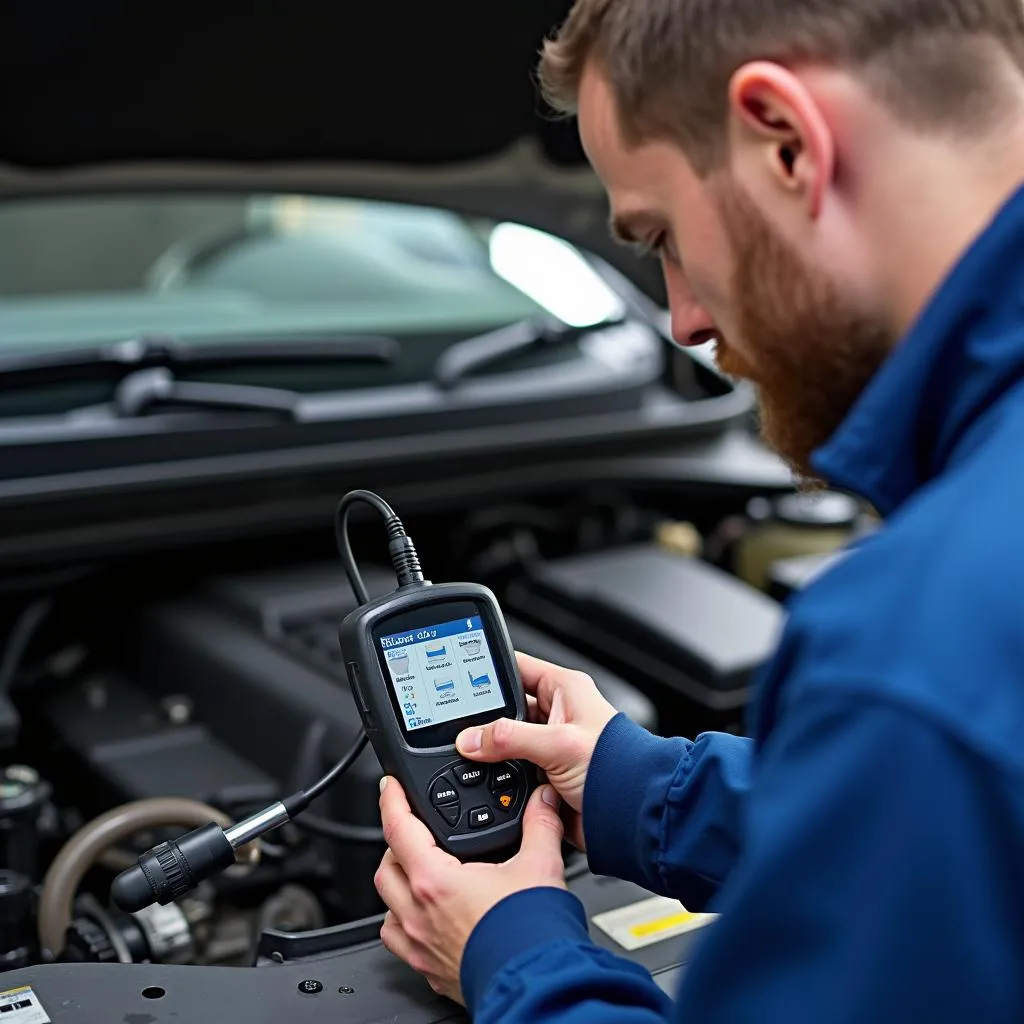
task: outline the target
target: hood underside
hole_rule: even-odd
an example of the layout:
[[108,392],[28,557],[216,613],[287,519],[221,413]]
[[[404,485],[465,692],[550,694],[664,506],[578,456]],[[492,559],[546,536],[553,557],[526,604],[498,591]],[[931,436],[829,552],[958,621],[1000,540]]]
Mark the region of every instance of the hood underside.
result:
[[572,0],[457,0],[442,4],[360,4],[306,0],[204,4],[142,5],[126,0],[67,5],[17,0],[0,6],[4,60],[0,61],[0,196],[162,189],[242,189],[336,194],[434,205],[524,223],[558,234],[602,255],[657,299],[661,296],[660,273],[615,246],[608,237],[606,198],[583,156],[574,122],[554,116],[537,93],[536,70],[541,42],[564,20]]
[[579,165],[582,157],[573,125],[554,119],[539,99],[534,79],[540,44],[567,14],[569,0],[496,0],[492,3],[358,4],[343,2],[272,2],[142,5],[125,0],[68,5],[14,0],[0,14],[4,58],[0,65],[0,95],[5,97],[0,161],[25,168],[56,169],[81,165],[159,161],[215,162],[351,162],[425,167],[483,161],[525,139],[535,140],[546,160],[561,166]]

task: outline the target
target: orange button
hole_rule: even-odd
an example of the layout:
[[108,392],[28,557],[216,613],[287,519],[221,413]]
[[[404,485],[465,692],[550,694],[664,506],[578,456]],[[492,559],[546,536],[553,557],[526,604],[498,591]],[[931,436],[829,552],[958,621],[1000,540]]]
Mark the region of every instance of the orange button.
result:
[[499,797],[499,801],[502,807],[506,809],[509,807],[512,801],[512,796],[508,794],[503,794]]

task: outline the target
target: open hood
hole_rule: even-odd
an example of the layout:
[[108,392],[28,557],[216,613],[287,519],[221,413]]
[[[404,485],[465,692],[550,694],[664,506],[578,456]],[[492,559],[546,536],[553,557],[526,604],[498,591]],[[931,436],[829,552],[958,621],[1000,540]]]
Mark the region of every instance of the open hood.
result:
[[541,42],[566,16],[571,0],[499,0],[490,4],[461,0],[440,4],[360,4],[306,0],[291,2],[143,5],[124,0],[99,0],[85,5],[3,4],[0,21],[5,57],[0,66],[4,131],[0,132],[0,199],[15,194],[153,188],[235,188],[321,192],[439,205],[466,212],[527,223],[568,238],[606,257],[650,293],[659,296],[660,275],[610,243],[604,192],[586,164],[573,122],[555,118],[539,98],[534,75]]
[[560,165],[578,164],[582,157],[571,125],[554,122],[542,108],[532,80],[540,43],[568,12],[569,0],[499,0],[495,3],[365,4],[303,0],[288,2],[141,5],[125,0],[99,0],[70,7],[41,3],[5,4],[0,23],[5,44],[0,79],[6,100],[0,156],[22,167],[65,168],[83,164],[144,161],[347,162],[436,167],[488,159],[525,139],[537,140],[546,158]]

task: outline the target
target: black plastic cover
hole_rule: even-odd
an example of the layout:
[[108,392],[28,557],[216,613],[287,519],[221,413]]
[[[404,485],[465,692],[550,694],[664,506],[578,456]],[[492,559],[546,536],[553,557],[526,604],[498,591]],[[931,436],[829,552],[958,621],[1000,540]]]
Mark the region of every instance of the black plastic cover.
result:
[[783,615],[780,606],[766,595],[707,563],[669,553],[653,545],[636,545],[536,564],[525,579],[512,586],[505,602],[509,609],[543,623],[569,640],[632,670],[632,677],[644,676],[652,690],[668,688],[699,707],[716,712],[741,708],[747,701],[751,675],[774,650]]
[[[403,1024],[462,1024],[468,1020],[462,1008],[432,992],[426,981],[373,940],[352,947],[342,935],[338,950],[310,951],[310,955],[267,960],[258,968],[187,966],[156,964],[48,964],[5,974],[5,987],[32,986],[33,996],[54,1024],[108,1024],[112,1021],[149,1022],[170,1020],[198,1024],[244,1021],[248,1024],[380,1024],[385,1021]],[[626,950],[595,926],[590,932],[596,944],[645,968],[672,995],[700,940],[701,928],[668,937],[635,950]],[[649,899],[652,894],[628,882],[588,875],[569,881],[569,889],[581,899],[589,920],[596,914]]]
[[[339,621],[356,605],[339,564],[334,561],[219,579],[211,585],[215,593],[249,619],[262,635],[280,642],[303,662],[317,665],[340,679],[346,678],[336,635]],[[515,649],[546,661],[584,671],[592,676],[599,690],[613,706],[641,726],[652,729],[658,724],[654,703],[618,675],[540,629],[502,611]],[[371,598],[381,597],[395,589],[396,582],[392,571],[370,564],[361,571]]]

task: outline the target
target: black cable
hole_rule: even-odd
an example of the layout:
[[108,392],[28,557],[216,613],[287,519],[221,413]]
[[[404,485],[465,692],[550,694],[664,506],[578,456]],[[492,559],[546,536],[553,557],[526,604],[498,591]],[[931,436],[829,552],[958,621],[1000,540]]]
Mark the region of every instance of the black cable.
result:
[[[348,750],[328,772],[308,788],[300,788],[290,796],[225,830],[212,822],[146,852],[135,865],[118,875],[111,887],[111,896],[117,907],[131,913],[157,902],[164,906],[194,888],[201,881],[223,871],[234,862],[236,849],[291,821],[316,834],[352,841],[380,842],[383,838],[378,829],[306,818],[302,823],[295,820],[357,760],[369,741],[362,728]],[[359,605],[369,603],[368,591],[356,565],[348,535],[348,517],[356,501],[373,506],[384,517],[391,560],[399,586],[426,585],[414,546],[397,515],[384,500],[369,491],[357,490],[344,495],[335,512],[335,531],[340,557]]]
[[336,781],[338,777],[348,770],[367,745],[368,738],[364,730],[360,730],[359,734],[344,756],[320,779],[302,792],[307,805],[318,797]]
[[343,566],[357,601],[360,605],[368,603],[370,599],[367,589],[356,564],[348,533],[348,518],[354,505],[359,502],[371,505],[381,514],[386,524],[398,518],[388,503],[370,491],[356,490],[346,494],[340,501],[335,513],[335,533],[338,550]]
[[359,501],[376,509],[384,517],[389,543],[389,551],[399,587],[425,582],[415,549],[400,519],[387,502],[372,492],[364,490],[355,490],[346,494],[340,501],[335,514],[335,532],[339,555],[359,605],[369,603],[369,595],[355,562],[348,534],[348,517],[353,506]]
[[342,842],[363,843],[377,845],[384,843],[383,829],[375,826],[364,826],[335,821],[305,812],[292,823],[297,827],[319,837]]
[[[370,490],[353,490],[344,495],[335,511],[335,532],[340,558],[358,603],[365,604],[370,600],[367,589],[356,564],[348,534],[348,517],[355,504],[359,502],[369,505],[378,511],[384,519],[389,543],[389,552],[399,588],[425,582],[415,548],[400,519],[388,503]],[[338,763],[326,774],[309,788],[296,792],[282,802],[291,820],[301,813],[348,769],[360,754],[368,741],[364,731],[360,730],[356,740]],[[358,826],[338,826],[347,830]]]
[[[336,841],[377,844],[383,843],[383,830],[378,826],[366,826],[337,821],[310,814],[307,810],[292,823],[298,828],[318,836]],[[315,720],[306,731],[297,754],[291,780],[291,786],[298,791],[306,787],[308,779],[315,777],[323,761],[323,745],[327,735],[327,728],[322,720]]]

